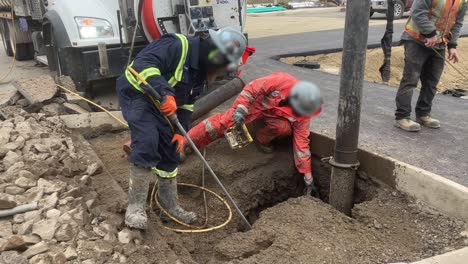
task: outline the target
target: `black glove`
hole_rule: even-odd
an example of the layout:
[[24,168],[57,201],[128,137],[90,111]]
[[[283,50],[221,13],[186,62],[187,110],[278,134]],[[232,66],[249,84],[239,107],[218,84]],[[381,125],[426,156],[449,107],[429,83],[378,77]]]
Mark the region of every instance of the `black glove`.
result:
[[319,198],[319,190],[317,186],[316,186],[314,181],[308,182],[304,179],[305,184],[306,186],[304,192],[305,195],[308,196],[312,196],[318,198]]
[[247,114],[247,112],[242,108],[238,106],[234,112],[233,115],[233,119],[236,126],[237,127],[242,127],[245,121]]

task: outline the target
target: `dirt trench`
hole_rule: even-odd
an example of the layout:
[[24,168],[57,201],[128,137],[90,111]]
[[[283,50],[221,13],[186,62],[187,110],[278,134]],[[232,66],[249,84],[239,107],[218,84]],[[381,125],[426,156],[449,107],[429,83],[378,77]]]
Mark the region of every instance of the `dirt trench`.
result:
[[[259,153],[253,145],[238,151],[230,150],[225,140],[219,140],[208,147],[207,152],[208,161],[253,225],[253,229],[247,232],[234,210],[233,220],[221,230],[199,234],[177,234],[163,228],[158,216],[159,210],[149,210],[150,228],[143,234],[143,253],[139,251],[128,258],[130,263],[337,263],[380,263],[417,260],[464,246],[466,242],[459,232],[468,227],[463,221],[451,219],[431,210],[424,209],[405,196],[373,181],[367,175],[359,174],[356,190],[356,204],[351,218],[341,214],[322,201],[327,201],[330,168],[317,159],[313,160],[314,172],[321,187],[321,200],[302,196],[303,185],[301,176],[295,172],[291,150],[287,140],[278,144],[275,153],[267,155]],[[128,163],[120,145],[128,138],[127,132],[105,134],[89,140],[98,155],[104,163],[106,168],[126,191],[128,183]],[[179,182],[201,184],[201,163],[195,156],[190,156],[180,168]],[[201,191],[184,188],[179,188],[181,204],[186,208],[197,212],[199,216],[204,215]],[[227,212],[220,202],[208,196],[210,226],[222,223],[227,218]],[[206,177],[207,187],[217,192],[222,193],[208,174]],[[205,220],[201,217],[200,224]]]

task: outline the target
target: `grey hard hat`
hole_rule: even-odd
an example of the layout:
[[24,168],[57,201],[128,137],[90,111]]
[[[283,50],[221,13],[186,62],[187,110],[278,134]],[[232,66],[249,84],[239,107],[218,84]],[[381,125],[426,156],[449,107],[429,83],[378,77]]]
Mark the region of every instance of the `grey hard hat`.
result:
[[289,96],[290,98],[290,102],[295,112],[301,115],[307,115],[315,113],[319,109],[322,104],[322,100],[321,93],[318,87],[313,83],[306,81],[301,81],[293,86]]
[[244,52],[247,44],[247,40],[245,36],[239,31],[233,28],[229,27],[224,27],[217,31],[213,30],[209,30],[209,34],[213,42],[224,56],[225,56],[231,64],[238,64],[240,59]]

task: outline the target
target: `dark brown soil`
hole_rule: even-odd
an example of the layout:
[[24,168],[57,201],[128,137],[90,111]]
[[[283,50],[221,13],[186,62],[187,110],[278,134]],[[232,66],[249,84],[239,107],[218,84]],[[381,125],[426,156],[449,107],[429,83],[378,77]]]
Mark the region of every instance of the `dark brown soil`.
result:
[[[224,229],[202,234],[178,234],[163,228],[156,210],[149,213],[151,223],[148,230],[142,234],[144,246],[129,258],[129,263],[355,263],[381,263],[416,260],[462,247],[463,241],[459,234],[464,228],[464,222],[450,219],[433,211],[423,210],[404,195],[373,183],[364,175],[360,175],[358,183],[358,202],[353,211],[353,218],[342,215],[320,200],[313,198],[299,197],[303,188],[301,176],[295,172],[291,150],[283,145],[279,145],[275,153],[267,155],[259,153],[253,145],[238,151],[232,151],[222,139],[210,146],[207,151],[207,159],[221,180],[254,226],[253,230],[246,231],[235,211],[233,219]],[[129,137],[125,131],[121,133],[105,134],[89,141],[109,171],[126,191],[128,182],[128,163],[120,145]],[[179,182],[201,184],[201,163],[195,156],[190,156],[180,169]],[[179,188],[181,204],[186,208],[196,211],[203,222],[203,203],[201,191],[184,188]],[[221,203],[209,197],[209,226],[221,224],[228,214]],[[321,197],[326,200],[329,169],[315,159],[314,172],[322,187]],[[221,193],[208,173],[206,179],[208,188]]]

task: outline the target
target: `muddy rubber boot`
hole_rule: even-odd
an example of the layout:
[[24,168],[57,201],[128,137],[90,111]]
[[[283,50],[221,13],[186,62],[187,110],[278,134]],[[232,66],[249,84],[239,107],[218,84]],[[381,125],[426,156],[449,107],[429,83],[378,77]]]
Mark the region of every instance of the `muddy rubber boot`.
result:
[[421,126],[419,124],[408,118],[403,118],[405,119],[396,120],[395,123],[395,127],[397,127],[403,130],[410,132],[417,132],[421,130]]
[[268,154],[270,154],[274,152],[274,148],[273,146],[269,144],[267,145],[263,144],[256,140],[255,139],[255,144],[258,150],[261,152]]
[[436,129],[440,128],[440,121],[436,119],[435,119],[428,115],[428,116],[417,117],[416,121],[426,127]]
[[151,178],[151,171],[145,168],[139,167],[131,163],[130,170],[129,186],[128,197],[128,201],[129,201],[125,216],[125,223],[129,228],[143,229],[147,229],[147,217],[145,209],[146,205],[147,196],[149,187],[149,182]]
[[[161,205],[167,212],[180,221],[189,224],[193,224],[197,219],[197,215],[193,212],[188,212],[181,208],[178,203],[177,180],[176,178],[167,179],[158,177],[158,191],[157,193],[158,199]],[[161,212],[160,217],[162,221],[167,222],[171,220],[167,215]]]

